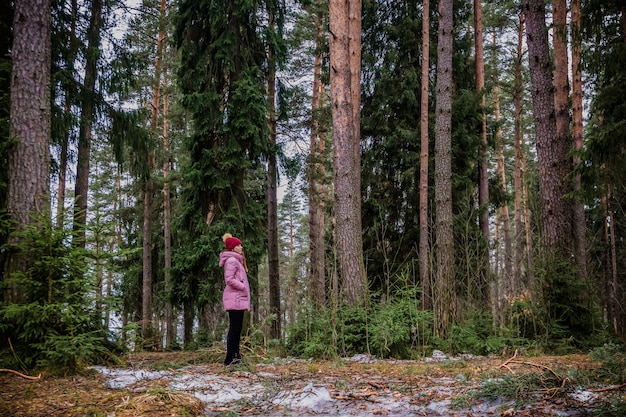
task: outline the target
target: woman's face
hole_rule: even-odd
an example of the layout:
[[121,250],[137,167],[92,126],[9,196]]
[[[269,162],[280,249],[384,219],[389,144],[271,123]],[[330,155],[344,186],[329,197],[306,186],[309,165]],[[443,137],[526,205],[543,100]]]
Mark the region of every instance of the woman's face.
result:
[[237,252],[235,253],[242,254],[243,252],[243,248],[241,244],[238,245],[233,248],[233,251]]

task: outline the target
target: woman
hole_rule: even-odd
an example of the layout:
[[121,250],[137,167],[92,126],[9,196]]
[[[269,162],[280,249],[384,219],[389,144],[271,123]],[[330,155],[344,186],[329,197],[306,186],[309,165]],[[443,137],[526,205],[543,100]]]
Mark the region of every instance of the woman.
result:
[[244,312],[250,309],[250,290],[246,272],[245,260],[241,241],[237,238],[228,233],[223,236],[226,250],[220,253],[219,265],[224,268],[225,287],[223,294],[223,300],[224,310],[228,312],[229,318],[229,328],[227,338],[227,352],[224,364],[228,365],[241,362],[240,347],[240,341],[242,328],[243,324]]

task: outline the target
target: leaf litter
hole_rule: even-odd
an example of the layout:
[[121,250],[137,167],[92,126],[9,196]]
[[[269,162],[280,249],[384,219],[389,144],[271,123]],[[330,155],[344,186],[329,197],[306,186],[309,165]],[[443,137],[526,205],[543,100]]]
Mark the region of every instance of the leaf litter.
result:
[[[61,378],[49,376],[36,381],[0,373],[0,417],[74,417],[91,416],[95,417],[260,416],[427,416],[475,417],[480,416],[586,416],[603,405],[611,390],[571,386],[569,378],[560,376],[573,372],[590,371],[599,366],[584,355],[521,357],[516,354],[512,358],[463,355],[450,357],[436,350],[432,356],[419,360],[398,360],[380,359],[367,355],[325,361],[290,358],[251,358],[240,365],[224,367],[217,356],[201,352],[181,352],[132,353],[124,367],[90,367],[91,372],[85,375]],[[507,383],[511,384],[506,390],[501,386]]]

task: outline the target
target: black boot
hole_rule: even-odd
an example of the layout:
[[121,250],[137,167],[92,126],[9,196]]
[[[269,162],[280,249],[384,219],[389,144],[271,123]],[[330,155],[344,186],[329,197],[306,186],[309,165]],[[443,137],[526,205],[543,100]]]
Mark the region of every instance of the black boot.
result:
[[227,352],[227,355],[225,360],[224,363],[225,366],[231,365],[235,365],[241,363],[242,359],[240,353],[233,353]]

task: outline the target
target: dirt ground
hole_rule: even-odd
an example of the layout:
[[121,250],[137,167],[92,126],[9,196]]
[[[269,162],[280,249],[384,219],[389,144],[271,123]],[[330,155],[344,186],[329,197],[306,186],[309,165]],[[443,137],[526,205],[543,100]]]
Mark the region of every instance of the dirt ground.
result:
[[[585,416],[588,403],[557,393],[558,389],[537,394],[533,405],[515,406],[510,402],[492,401],[471,405],[466,395],[486,380],[531,372],[550,373],[562,377],[565,386],[569,372],[589,370],[599,367],[585,355],[523,357],[477,357],[456,359],[407,361],[379,360],[368,357],[327,361],[310,361],[290,359],[268,359],[248,356],[243,364],[224,368],[219,357],[211,352],[190,352],[133,354],[124,359],[126,363],[120,370],[136,372],[157,371],[157,377],[136,379],[122,387],[111,386],[111,375],[94,370],[80,376],[54,377],[43,375],[38,379],[29,379],[4,371],[0,373],[0,417],[161,417],[184,416],[324,415],[369,416],[377,415],[470,416],[492,415],[509,416]],[[306,405],[302,400],[307,389],[317,395],[324,395],[325,400]],[[198,380],[212,386],[216,396],[207,399],[208,388],[204,386],[205,397],[198,396]],[[277,401],[288,396],[301,395],[296,401]],[[224,399],[224,394],[239,391],[238,397]],[[188,385],[181,388],[181,379]],[[178,377],[177,386],[171,381]]]

